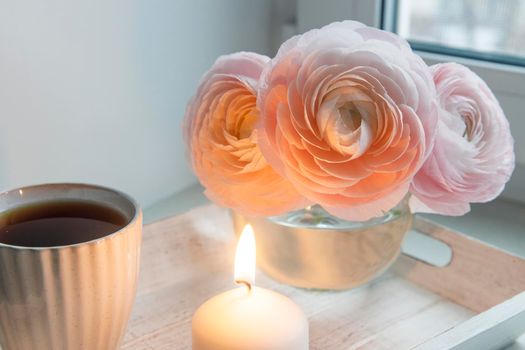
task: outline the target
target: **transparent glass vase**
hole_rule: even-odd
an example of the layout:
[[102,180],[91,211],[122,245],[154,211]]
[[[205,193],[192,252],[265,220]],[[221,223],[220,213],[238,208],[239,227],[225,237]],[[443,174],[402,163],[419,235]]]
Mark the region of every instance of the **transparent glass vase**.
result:
[[245,224],[249,223],[253,226],[257,243],[257,264],[266,274],[280,282],[299,287],[321,289],[349,289],[366,283],[378,276],[394,263],[400,253],[402,241],[410,228],[412,219],[407,200],[404,200],[383,216],[363,222],[346,221],[332,216],[319,206],[314,206],[280,216],[263,218],[248,217],[232,212],[236,234],[240,234]]

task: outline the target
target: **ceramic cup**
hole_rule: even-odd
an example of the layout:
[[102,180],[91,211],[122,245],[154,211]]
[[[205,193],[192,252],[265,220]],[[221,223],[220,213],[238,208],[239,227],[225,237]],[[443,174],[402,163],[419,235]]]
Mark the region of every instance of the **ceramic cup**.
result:
[[138,274],[142,228],[142,213],[136,202],[125,194],[103,187],[81,184],[45,184],[8,191],[0,194],[0,212],[20,206],[43,201],[76,199],[96,202],[116,209],[128,218],[127,225],[115,232],[98,239],[77,244],[57,247],[23,247],[0,244],[0,347],[4,350],[46,349],[91,350],[104,350],[117,349],[125,331],[134,299]]

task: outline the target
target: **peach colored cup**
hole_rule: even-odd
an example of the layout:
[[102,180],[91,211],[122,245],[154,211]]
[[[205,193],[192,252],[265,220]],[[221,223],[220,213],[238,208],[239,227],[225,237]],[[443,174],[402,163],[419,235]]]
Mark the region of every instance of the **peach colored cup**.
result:
[[103,187],[81,184],[45,184],[8,191],[0,194],[0,212],[25,204],[56,199],[78,199],[99,202],[122,212],[129,220],[127,225],[118,231],[98,239],[68,246],[38,248],[13,246],[0,243],[0,346],[5,350],[43,349],[94,350],[117,349],[124,334],[134,299],[138,274],[142,228],[142,213],[136,202],[125,194]]

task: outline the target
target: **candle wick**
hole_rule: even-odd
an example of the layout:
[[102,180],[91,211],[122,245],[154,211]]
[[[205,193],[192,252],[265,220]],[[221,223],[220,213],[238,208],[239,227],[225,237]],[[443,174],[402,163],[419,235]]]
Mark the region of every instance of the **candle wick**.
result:
[[252,290],[252,286],[249,282],[242,280],[235,280],[235,283],[239,285],[243,285],[246,286],[249,292]]

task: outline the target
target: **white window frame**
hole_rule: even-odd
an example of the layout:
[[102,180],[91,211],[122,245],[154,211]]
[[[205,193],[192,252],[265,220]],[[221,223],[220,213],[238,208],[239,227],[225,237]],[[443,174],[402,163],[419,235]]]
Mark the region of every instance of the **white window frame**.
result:
[[[525,113],[525,68],[479,60],[419,51],[415,52],[424,59],[427,64],[431,65],[442,62],[457,62],[465,65],[474,71],[486,81],[502,104],[505,112],[513,128],[513,135],[516,141],[515,148],[517,158],[516,169],[503,194],[504,198],[525,202],[525,136],[520,131],[525,131],[525,117],[521,116]],[[312,28],[317,28],[331,22],[346,19],[356,20],[375,27],[380,28],[384,19],[385,30],[393,29],[392,21],[395,1],[385,0],[297,0],[297,31],[301,33]]]

